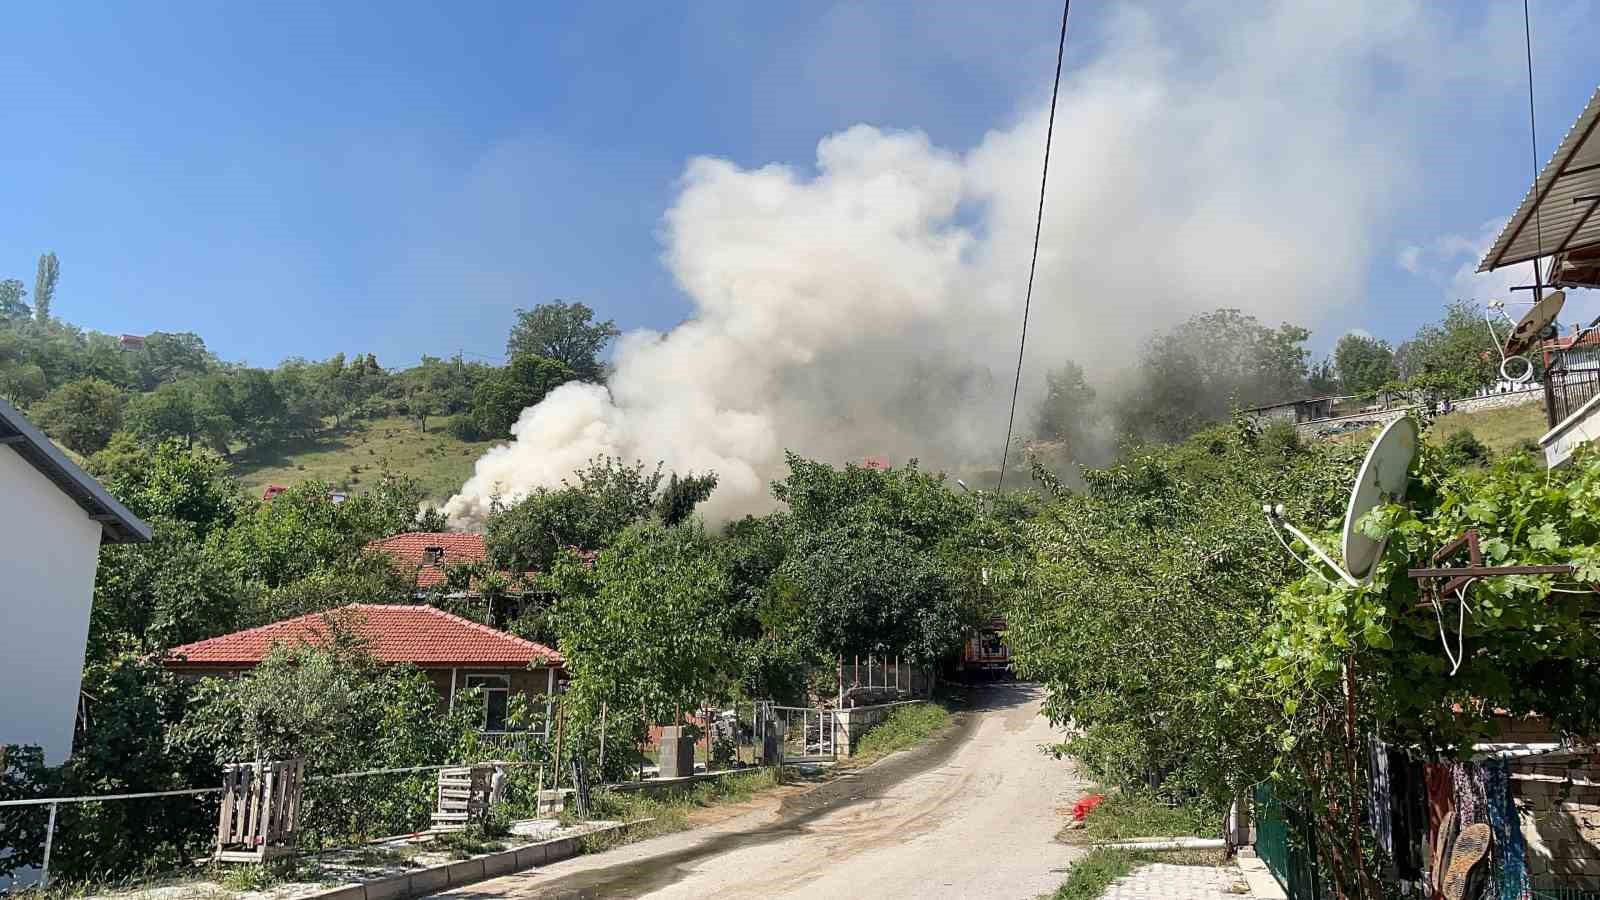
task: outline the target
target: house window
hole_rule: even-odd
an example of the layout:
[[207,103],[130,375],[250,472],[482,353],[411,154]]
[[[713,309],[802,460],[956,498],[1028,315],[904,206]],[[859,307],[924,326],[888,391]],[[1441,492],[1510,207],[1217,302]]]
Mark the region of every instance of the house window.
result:
[[467,675],[465,685],[466,689],[481,689],[483,694],[484,714],[482,729],[491,732],[500,732],[508,730],[508,706],[510,682],[509,675]]
[[424,549],[422,557],[422,564],[426,567],[436,567],[442,565],[444,557],[444,549],[440,547],[428,547]]

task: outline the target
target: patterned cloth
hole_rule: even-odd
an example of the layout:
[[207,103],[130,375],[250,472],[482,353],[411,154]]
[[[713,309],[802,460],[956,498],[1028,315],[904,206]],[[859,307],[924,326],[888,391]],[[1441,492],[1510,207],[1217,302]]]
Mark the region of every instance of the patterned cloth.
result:
[[1498,884],[1498,900],[1528,900],[1532,896],[1530,880],[1526,862],[1526,849],[1510,784],[1509,767],[1505,760],[1495,760],[1483,766],[1488,818],[1494,837],[1493,851]]

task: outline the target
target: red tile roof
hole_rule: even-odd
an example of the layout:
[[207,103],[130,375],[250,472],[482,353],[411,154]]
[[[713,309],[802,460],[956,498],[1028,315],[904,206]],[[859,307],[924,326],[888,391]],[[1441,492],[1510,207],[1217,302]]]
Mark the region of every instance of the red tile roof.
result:
[[[395,535],[368,543],[367,549],[389,555],[403,572],[416,571],[416,587],[425,589],[443,583],[446,578],[446,567],[471,562],[480,562],[486,559],[485,541],[481,534],[457,532],[409,532]],[[424,565],[424,554],[430,548],[440,548],[444,553],[439,565]]]
[[247,668],[260,662],[275,644],[318,643],[328,635],[328,615],[352,614],[352,630],[366,641],[368,650],[375,659],[387,663],[409,663],[428,668],[467,666],[524,667],[535,662],[561,664],[561,656],[553,649],[425,605],[354,604],[324,613],[316,613],[173,648],[164,661],[169,668]]

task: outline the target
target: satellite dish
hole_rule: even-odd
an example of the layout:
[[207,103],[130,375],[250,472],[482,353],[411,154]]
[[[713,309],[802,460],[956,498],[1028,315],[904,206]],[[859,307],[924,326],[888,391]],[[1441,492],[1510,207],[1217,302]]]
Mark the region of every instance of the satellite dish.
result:
[[1364,580],[1368,577],[1382,552],[1383,542],[1362,534],[1357,526],[1360,518],[1386,499],[1403,495],[1418,445],[1418,429],[1413,419],[1404,416],[1386,426],[1372,445],[1360,469],[1351,493],[1343,527],[1343,553],[1346,571],[1353,577]]
[[[1343,526],[1343,553],[1346,564],[1342,567],[1307,535],[1284,520],[1283,505],[1267,505],[1262,508],[1272,526],[1287,531],[1308,547],[1315,556],[1353,587],[1359,587],[1368,580],[1383,549],[1384,541],[1374,541],[1357,531],[1357,523],[1363,515],[1388,498],[1402,496],[1409,476],[1409,468],[1417,450],[1418,432],[1415,422],[1409,418],[1400,418],[1387,425],[1377,437],[1363,462],[1352,490]],[[1286,541],[1283,546],[1299,559]]]
[[1564,304],[1565,298],[1564,291],[1557,290],[1550,293],[1533,305],[1516,324],[1504,344],[1503,353],[1505,357],[1521,356],[1543,339],[1546,331],[1554,323]]

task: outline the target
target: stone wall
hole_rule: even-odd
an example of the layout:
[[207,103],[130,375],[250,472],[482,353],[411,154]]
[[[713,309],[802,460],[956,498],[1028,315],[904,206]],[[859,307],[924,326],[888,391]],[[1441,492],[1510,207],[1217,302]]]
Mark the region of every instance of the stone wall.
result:
[[[1411,411],[1421,409],[1419,405],[1413,404],[1369,412],[1299,423],[1296,427],[1302,438],[1317,437],[1325,430],[1350,423],[1371,423],[1375,426],[1389,423],[1402,417]],[[1477,412],[1543,402],[1544,394],[1542,387],[1533,387],[1518,391],[1459,399],[1450,401],[1452,412]]]
[[886,718],[895,709],[904,706],[927,702],[920,700],[912,700],[884,704],[835,710],[835,739],[836,755],[840,758],[847,758],[853,755],[855,748],[861,737]]
[[1600,784],[1594,780],[1598,773],[1587,757],[1563,755],[1537,757],[1512,763],[1513,793],[1517,803],[1530,874],[1537,880],[1559,879],[1561,886],[1591,891],[1600,890]]

